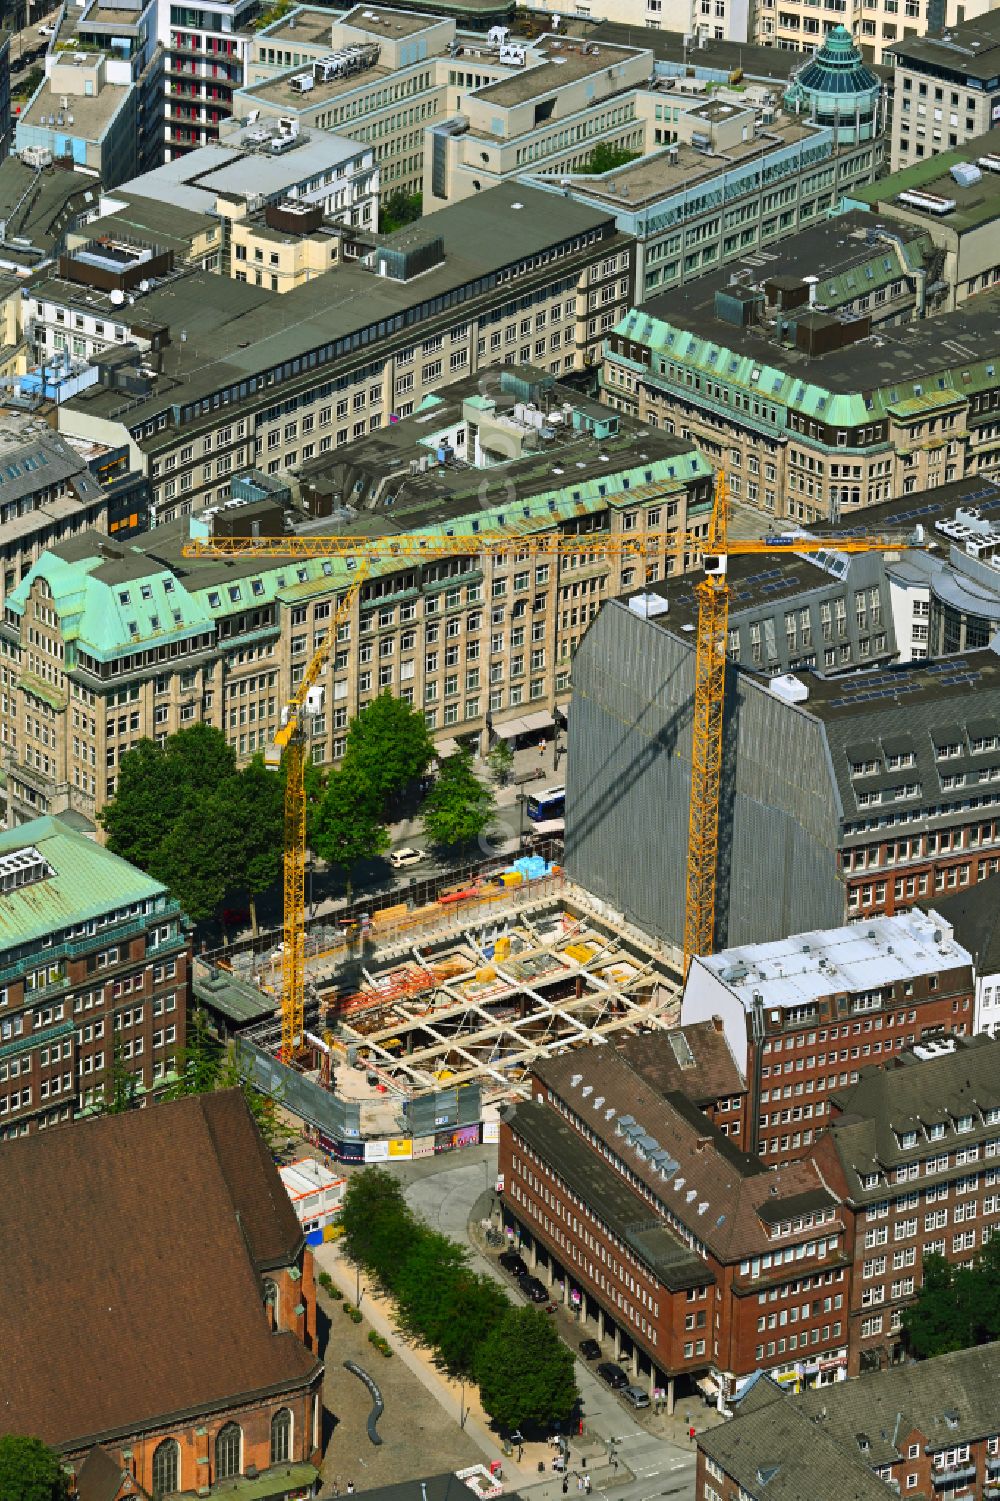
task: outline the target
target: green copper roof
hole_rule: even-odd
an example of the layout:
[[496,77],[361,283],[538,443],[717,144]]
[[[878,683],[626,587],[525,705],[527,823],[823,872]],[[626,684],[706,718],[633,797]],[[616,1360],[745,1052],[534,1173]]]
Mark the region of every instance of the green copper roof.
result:
[[5,948],[16,947],[142,901],[167,896],[165,887],[89,838],[68,828],[59,818],[50,816],[35,820],[0,833],[0,857],[30,847],[37,849],[52,869],[53,875],[0,895],[0,954]]
[[[94,576],[104,560],[97,555],[74,562],[45,550],[5,603],[19,615],[38,576],[47,582],[66,642],[102,661],[214,630],[219,619],[276,602],[289,603],[324,594],[351,581],[353,569],[346,559],[295,560],[262,567],[259,573],[189,590],[167,567],[113,584]],[[508,503],[414,531],[415,535],[447,534],[472,538],[498,531],[527,536],[579,515],[630,502],[630,492],[653,483],[665,494],[682,490],[691,479],[710,475],[710,465],[693,449],[688,452],[626,467],[620,458],[603,478],[566,479],[565,487],[534,495],[523,503]],[[372,564],[371,577],[399,572],[402,566],[398,558],[385,557]],[[148,558],[149,538],[131,545],[134,552]],[[366,538],[358,534],[359,552]]]

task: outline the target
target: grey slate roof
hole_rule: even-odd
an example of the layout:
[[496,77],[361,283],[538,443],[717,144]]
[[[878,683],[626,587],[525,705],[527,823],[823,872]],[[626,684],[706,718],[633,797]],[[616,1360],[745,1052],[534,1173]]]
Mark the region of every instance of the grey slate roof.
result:
[[[793,1398],[766,1377],[758,1377],[734,1407],[735,1415],[732,1420],[699,1436],[699,1447],[731,1476],[754,1501],[888,1501],[890,1492],[864,1461],[810,1419]],[[827,1387],[819,1395],[830,1401],[840,1389]]]
[[[953,926],[956,940],[973,955],[977,974],[990,975],[1000,972],[1000,875],[996,875],[965,890],[935,900],[935,909]],[[991,733],[996,733],[996,727],[992,726]]]
[[[863,1070],[857,1084],[831,1097],[843,1114],[830,1122],[830,1135],[844,1169],[852,1198],[866,1200],[886,1196],[886,1183],[865,1191],[861,1186],[861,1174],[916,1159],[920,1149],[902,1149],[897,1138],[899,1132],[918,1130],[924,1154],[934,1149],[921,1132],[924,1125],[943,1124],[946,1130],[939,1143],[941,1152],[998,1137],[998,1122],[988,1126],[979,1112],[1000,1111],[1000,1042],[981,1034],[969,1038],[955,1037],[953,1051],[918,1060],[911,1051],[898,1056],[889,1066]],[[972,1130],[958,1134],[955,1128],[957,1117],[972,1114]]]
[[922,1435],[929,1451],[977,1441],[1000,1431],[997,1391],[1000,1386],[1000,1343],[992,1343],[914,1364],[903,1365],[831,1387],[807,1391],[791,1400],[815,1426],[848,1449],[857,1446],[857,1434],[864,1434],[869,1444],[867,1459],[872,1466],[888,1464],[905,1456],[904,1441],[914,1431]]

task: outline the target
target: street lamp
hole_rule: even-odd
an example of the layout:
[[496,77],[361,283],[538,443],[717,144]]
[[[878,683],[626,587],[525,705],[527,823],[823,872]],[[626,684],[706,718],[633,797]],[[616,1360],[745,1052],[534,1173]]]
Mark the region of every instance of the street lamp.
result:
[[464,1430],[468,1413],[465,1404],[465,1382],[464,1377],[460,1379],[460,1429]]

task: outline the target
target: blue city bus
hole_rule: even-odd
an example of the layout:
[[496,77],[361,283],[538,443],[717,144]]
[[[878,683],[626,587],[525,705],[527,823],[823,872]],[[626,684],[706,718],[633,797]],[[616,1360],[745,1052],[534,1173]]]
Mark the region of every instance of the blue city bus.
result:
[[536,794],[529,795],[527,806],[528,817],[532,824],[563,818],[565,811],[565,786],[561,785],[543,789]]

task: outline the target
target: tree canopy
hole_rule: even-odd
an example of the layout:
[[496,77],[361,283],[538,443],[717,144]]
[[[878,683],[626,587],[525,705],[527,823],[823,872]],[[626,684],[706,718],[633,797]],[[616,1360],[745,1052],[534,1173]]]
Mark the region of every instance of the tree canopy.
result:
[[617,169],[637,159],[640,153],[611,145],[610,143],[602,142],[595,147],[588,159],[579,169],[581,173],[593,175],[603,174]]
[[[437,1361],[453,1375],[478,1382],[485,1410],[501,1425],[513,1426],[517,1421],[546,1423],[567,1417],[577,1400],[573,1354],[560,1342],[548,1317],[532,1309],[513,1308],[501,1287],[490,1278],[471,1271],[465,1249],[426,1225],[411,1212],[397,1180],[385,1169],[370,1168],[350,1178],[341,1213],[346,1253],[395,1298],[402,1329],[435,1350]],[[510,1367],[514,1373],[509,1382],[496,1374],[496,1367]]]
[[914,1302],[903,1311],[902,1326],[908,1348],[917,1358],[926,1358],[1000,1339],[1000,1239],[993,1239],[982,1248],[971,1263],[955,1265],[934,1253],[925,1256],[923,1264],[923,1283]]
[[510,1307],[501,1320],[495,1324],[479,1349],[475,1370],[483,1408],[501,1428],[512,1428],[528,1423],[544,1426],[568,1418],[578,1400],[573,1353],[558,1337],[547,1314],[533,1307]]
[[358,862],[376,856],[389,848],[390,839],[387,827],[382,820],[380,805],[366,778],[353,762],[347,761],[340,770],[332,773],[313,817],[311,837],[314,851],[322,859],[345,874],[350,900],[350,873]]
[[98,816],[108,836],[108,848],[166,884],[190,917],[197,921],[212,917],[229,889],[245,888],[253,899],[280,875],[283,845],[282,779],[266,771],[260,758],[238,770],[235,752],[218,729],[198,723],[167,738],[162,746],[144,739],[122,759],[114,796]]
[[63,1501],[68,1495],[68,1482],[58,1456],[38,1439],[26,1436],[7,1434],[0,1438],[0,1496],[5,1501]]
[[479,781],[472,768],[472,760],[469,751],[460,750],[442,762],[439,773],[423,805],[422,819],[425,835],[434,844],[445,847],[470,845],[489,828],[495,813],[495,796],[492,790]]
[[369,790],[372,805],[382,816],[388,800],[424,774],[435,754],[423,715],[403,700],[386,691],[367,704],[349,726],[344,764],[344,769],[356,774]]

